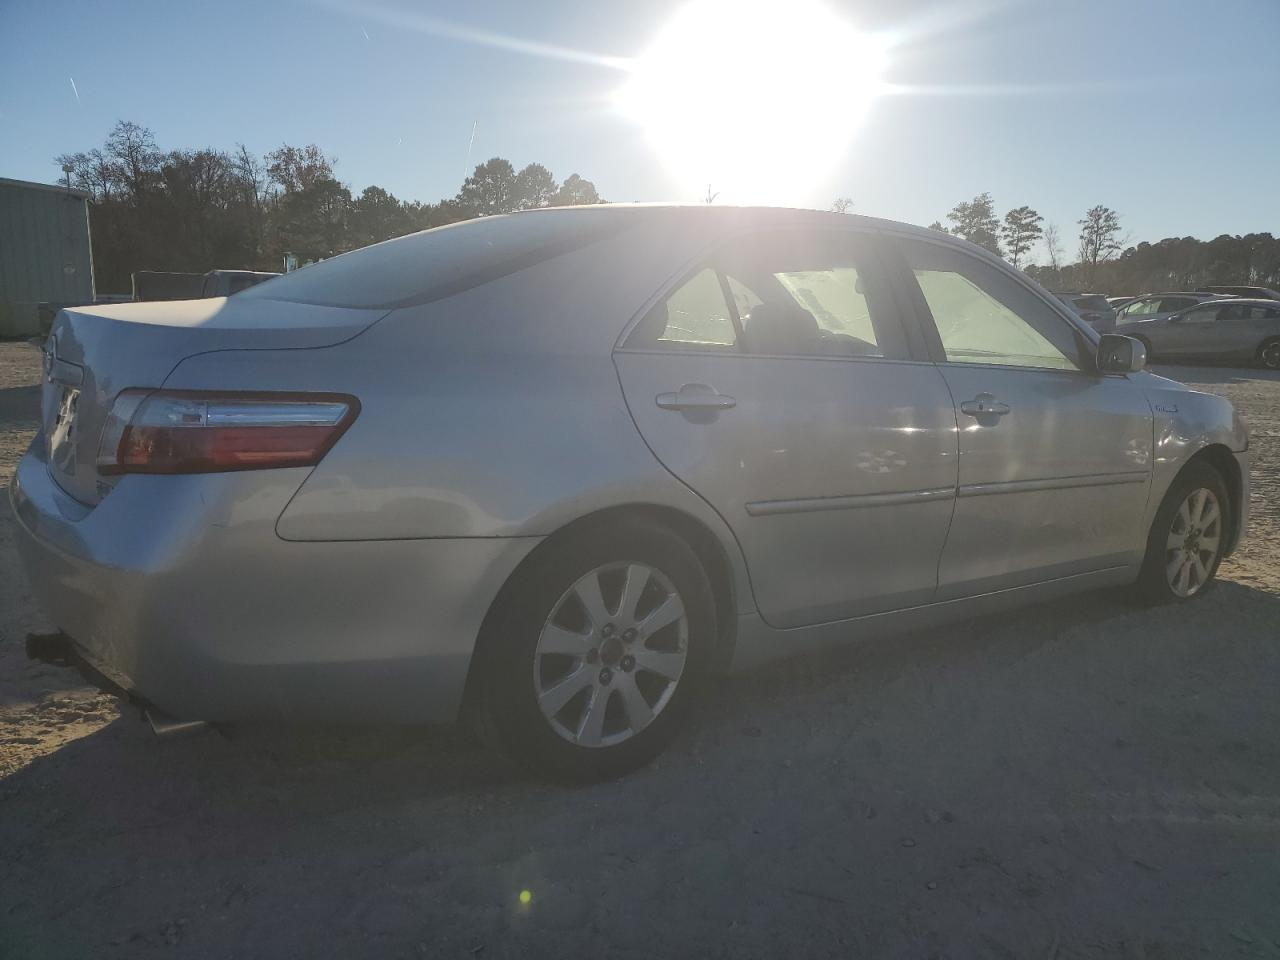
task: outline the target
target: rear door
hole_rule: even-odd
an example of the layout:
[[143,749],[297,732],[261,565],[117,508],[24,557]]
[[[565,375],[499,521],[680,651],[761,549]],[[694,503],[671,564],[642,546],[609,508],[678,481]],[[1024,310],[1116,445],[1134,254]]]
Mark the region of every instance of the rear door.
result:
[[709,502],[728,522],[743,549],[760,613],[771,626],[792,627],[915,605],[933,599],[938,561],[950,518],[956,480],[955,416],[946,386],[937,368],[916,350],[893,305],[877,256],[866,236],[850,232],[789,230],[747,235],[728,243],[673,284],[636,325],[614,356],[629,408],[645,440],[665,466]]
[[1223,308],[1218,318],[1215,354],[1223,358],[1252,359],[1258,355],[1260,345],[1280,328],[1280,304],[1273,306],[1255,303],[1231,304]]
[[1146,537],[1141,525],[1150,482],[1153,435],[1152,413],[1142,391],[1125,376],[1101,376],[1093,373],[1091,341],[1013,274],[955,246],[914,239],[901,241],[899,266],[932,340],[933,352],[956,405],[960,460],[954,517],[940,564],[938,599],[949,599],[1114,567],[1131,562],[1140,554]]

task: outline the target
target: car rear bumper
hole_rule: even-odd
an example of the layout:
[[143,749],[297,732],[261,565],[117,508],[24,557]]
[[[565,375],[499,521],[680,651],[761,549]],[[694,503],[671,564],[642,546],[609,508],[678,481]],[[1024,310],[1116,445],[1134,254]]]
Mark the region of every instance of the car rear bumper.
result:
[[51,618],[95,669],[175,717],[220,721],[283,719],[328,722],[439,722],[455,720],[480,625],[497,591],[538,538],[472,538],[296,543],[275,534],[275,520],[305,477],[306,469],[179,477],[128,476],[92,511],[65,495],[50,477],[38,438],[19,466],[9,489],[20,551],[34,592]]

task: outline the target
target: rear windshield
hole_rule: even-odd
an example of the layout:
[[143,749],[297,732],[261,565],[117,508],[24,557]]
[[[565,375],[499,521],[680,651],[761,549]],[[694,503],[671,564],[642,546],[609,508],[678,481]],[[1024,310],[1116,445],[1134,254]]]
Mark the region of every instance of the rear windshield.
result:
[[1100,295],[1076,297],[1074,303],[1076,307],[1082,310],[1097,311],[1106,311],[1110,309],[1110,305],[1106,298]]
[[389,309],[439,299],[590,244],[621,231],[635,219],[601,208],[484,217],[433,229],[380,243],[325,260],[267,281],[241,292],[240,299],[268,299],[340,307]]

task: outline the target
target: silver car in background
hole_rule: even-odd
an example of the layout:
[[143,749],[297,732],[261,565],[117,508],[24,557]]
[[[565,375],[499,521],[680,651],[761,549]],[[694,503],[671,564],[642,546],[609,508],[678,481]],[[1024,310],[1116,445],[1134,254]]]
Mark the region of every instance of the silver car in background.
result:
[[926,626],[1089,588],[1130,583],[1152,602],[1182,602],[1203,592],[1244,531],[1248,500],[1248,435],[1227,401],[1147,373],[1137,341],[1095,332],[1046,291],[980,248],[937,232],[856,216],[772,209],[619,205],[524,212],[442,227],[336,257],[222,299],[69,309],[59,313],[46,348],[42,426],[10,487],[21,552],[32,584],[75,657],[150,708],[177,718],[230,722],[264,719],[451,721],[464,716],[508,753],[553,776],[583,780],[617,775],[653,757],[681,727],[712,674],[874,634]]
[[1232,299],[1207,301],[1168,316],[1134,320],[1121,325],[1120,332],[1141,341],[1151,356],[1174,359],[1189,358],[1257,363],[1271,369],[1280,369],[1280,301],[1268,299]]
[[1135,298],[1116,311],[1117,317],[1117,326],[1140,320],[1162,319],[1178,312],[1210,300],[1221,299],[1221,295],[1201,292],[1173,292],[1171,293],[1148,294]]

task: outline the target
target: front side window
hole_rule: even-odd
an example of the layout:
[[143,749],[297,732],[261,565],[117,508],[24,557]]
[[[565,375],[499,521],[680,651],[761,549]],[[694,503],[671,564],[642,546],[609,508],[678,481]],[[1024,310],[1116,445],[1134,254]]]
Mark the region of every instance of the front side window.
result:
[[929,244],[912,242],[904,244],[908,262],[937,330],[947,363],[975,363],[1068,370],[1081,370],[1079,342],[1071,326],[1033,294],[1002,273],[963,252]]
[[1154,312],[1166,313],[1170,313],[1182,310],[1191,307],[1198,301],[1192,298],[1182,297],[1164,297],[1159,302],[1159,310]]

